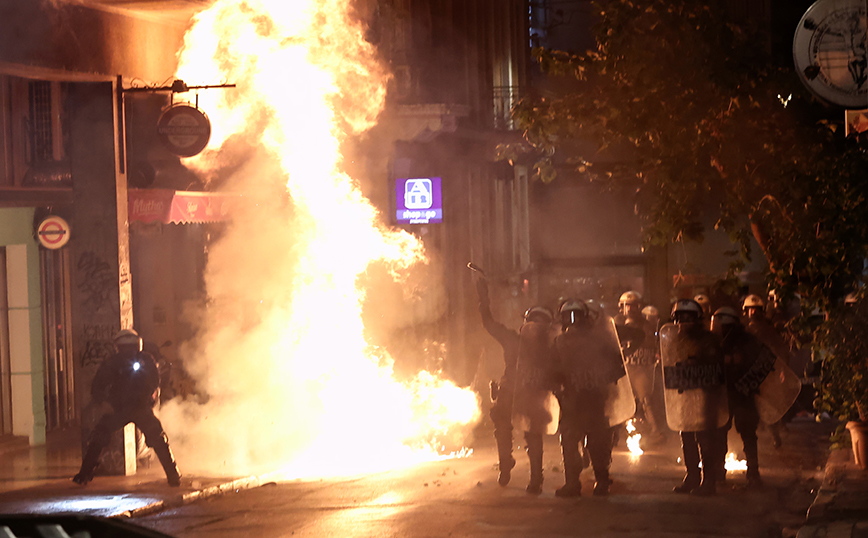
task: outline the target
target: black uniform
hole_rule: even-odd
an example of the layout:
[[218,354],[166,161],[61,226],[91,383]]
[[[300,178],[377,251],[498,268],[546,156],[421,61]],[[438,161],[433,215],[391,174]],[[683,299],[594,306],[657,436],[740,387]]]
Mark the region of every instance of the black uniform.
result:
[[[721,479],[720,468],[725,457],[726,429],[714,427],[695,431],[680,431],[683,459],[687,473],[682,484],[676,487],[675,491],[681,493],[695,492],[701,495],[715,493],[717,481]],[[694,367],[715,367],[723,374],[725,361],[719,337],[707,330],[702,322],[682,325],[677,337],[681,356],[685,357],[684,366],[689,368]],[[708,421],[713,423],[716,415],[712,402],[712,407],[708,409],[684,410],[689,413],[700,413],[708,416]],[[722,374],[719,383],[715,380],[709,381],[719,386],[725,382]]]
[[[784,338],[781,333],[770,320],[761,315],[757,315],[750,318],[746,327],[746,331],[755,336],[766,346],[770,349],[774,356],[778,358],[789,366],[791,363],[793,355],[789,345]],[[790,414],[786,414],[784,419],[769,425],[769,429],[772,435],[774,448],[779,448],[782,444],[781,434],[784,427],[784,422],[790,418]]]
[[94,402],[108,402],[113,410],[103,416],[96,425],[83,458],[81,469],[73,480],[84,485],[92,479],[102,451],[109,443],[112,434],[132,421],[144,434],[146,443],[153,448],[165,472],[170,485],[177,486],[181,479],[161,423],[152,410],[159,396],[160,377],[157,363],[150,354],[139,352],[133,355],[116,353],[101,364],[92,382],[91,395]]
[[557,354],[559,387],[556,391],[561,411],[559,424],[566,485],[555,493],[559,496],[578,496],[581,490],[580,475],[583,469],[580,446],[586,439],[586,448],[593,468],[596,484],[594,490],[594,495],[604,495],[608,493],[613,434],[606,412],[606,406],[612,386],[626,374],[620,358],[610,363],[602,356],[597,356],[593,340],[597,336],[589,326],[570,326],[556,338],[555,345]]
[[525,322],[520,331],[512,330],[493,319],[490,309],[487,285],[484,280],[479,280],[478,287],[480,301],[479,308],[484,328],[500,343],[503,349],[505,366],[500,384],[492,392],[494,403],[489,413],[494,425],[500,465],[499,484],[506,486],[510,479],[510,471],[516,463],[512,455],[513,429],[513,417],[517,421],[524,434],[531,471],[530,481],[527,488],[530,493],[541,492],[543,436],[552,420],[552,415],[546,404],[552,387],[552,353],[548,334],[549,326],[542,323]]
[[745,330],[742,325],[736,323],[730,325],[727,333],[723,336],[722,344],[726,362],[728,396],[731,418],[727,428],[733,423],[743,442],[745,458],[747,463],[747,480],[750,485],[760,485],[757,442],[757,428],[759,424],[759,415],[754,397],[758,388],[745,380],[754,379],[749,374],[752,368],[770,366],[774,363],[775,357],[769,348],[755,336]]

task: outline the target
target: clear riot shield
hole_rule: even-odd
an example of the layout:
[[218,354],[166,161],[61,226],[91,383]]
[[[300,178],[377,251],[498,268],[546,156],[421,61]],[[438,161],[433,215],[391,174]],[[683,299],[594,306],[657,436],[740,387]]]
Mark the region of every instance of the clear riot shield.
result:
[[[634,343],[633,348],[629,353],[625,351],[623,355],[626,368],[635,397],[641,400],[645,400],[651,398],[654,386],[654,376],[657,346],[656,338],[649,323],[645,323],[644,326],[630,326],[616,327],[619,336],[638,339],[640,343]],[[642,333],[640,339],[635,333]],[[629,335],[621,334],[626,332],[633,333]]]
[[603,362],[617,374],[617,381],[609,386],[609,392],[606,402],[605,411],[610,426],[614,426],[625,422],[634,416],[636,409],[636,403],[629,375],[626,369],[614,321],[609,317],[599,320],[595,328],[599,329],[600,336],[594,340],[599,341],[599,359]]
[[635,400],[625,367],[618,338],[613,320],[607,316],[599,320],[590,328],[573,330],[560,336],[558,340],[562,366],[567,379],[565,383],[581,400],[591,394],[599,394],[602,389],[606,397],[603,403],[603,412],[610,427],[624,422],[635,414]]
[[784,361],[771,355],[770,360],[756,361],[763,364],[755,364],[748,373],[754,383],[758,382],[757,391],[754,398],[760,418],[765,424],[772,424],[780,420],[797,399],[801,389],[801,381],[794,371],[788,367]]
[[559,409],[556,398],[552,394],[554,359],[550,325],[536,322],[528,322],[523,325],[520,331],[519,348],[519,356],[516,371],[512,413],[514,426],[518,430],[540,433],[554,434],[557,429],[557,423],[553,418],[558,416]]
[[717,349],[707,347],[708,342],[702,335],[697,339],[686,337],[675,324],[665,324],[660,331],[661,357],[664,386],[664,397],[668,427],[675,431],[700,431],[723,427],[729,419],[729,412],[722,356],[716,355]]

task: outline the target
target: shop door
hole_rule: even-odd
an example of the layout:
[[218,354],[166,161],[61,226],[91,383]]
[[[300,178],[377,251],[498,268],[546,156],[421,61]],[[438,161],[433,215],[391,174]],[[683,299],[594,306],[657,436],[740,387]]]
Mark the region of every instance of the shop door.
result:
[[70,274],[69,249],[54,250],[40,249],[43,316],[43,341],[45,369],[46,432],[72,425],[76,419],[74,398],[73,359],[71,333]]

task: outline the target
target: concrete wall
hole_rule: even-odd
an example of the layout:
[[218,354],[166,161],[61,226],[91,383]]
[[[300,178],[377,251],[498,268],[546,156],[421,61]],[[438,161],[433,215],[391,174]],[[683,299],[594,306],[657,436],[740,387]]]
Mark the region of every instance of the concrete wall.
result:
[[33,236],[33,220],[34,210],[30,208],[0,209],[0,246],[6,247],[6,262],[10,359],[11,367],[13,435],[27,436],[32,444],[41,444],[45,442],[45,424],[42,323],[39,254],[39,248]]

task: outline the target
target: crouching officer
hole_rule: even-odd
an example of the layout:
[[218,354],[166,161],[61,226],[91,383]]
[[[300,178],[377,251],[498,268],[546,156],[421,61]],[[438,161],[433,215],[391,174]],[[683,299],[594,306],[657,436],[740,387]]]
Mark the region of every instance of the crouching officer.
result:
[[719,338],[704,327],[702,307],[694,300],[684,299],[676,302],[671,313],[674,324],[664,325],[660,331],[661,353],[667,421],[671,429],[680,432],[684,461],[687,473],[681,485],[674,488],[676,493],[693,493],[699,495],[713,495],[716,491],[716,483],[719,470],[718,461],[725,457],[720,448],[725,442],[725,426],[729,418],[724,368],[724,358]]
[[[761,342],[758,338],[746,331],[735,311],[727,306],[717,309],[712,318],[712,331],[721,338],[726,363],[728,398],[732,421],[743,442],[744,453],[747,464],[747,472],[746,476],[749,487],[758,487],[762,484],[759,471],[757,439],[757,429],[760,419],[755,399],[760,383],[774,367],[775,358],[770,349]],[[729,422],[725,429],[729,429]]]
[[636,412],[635,400],[626,372],[613,319],[606,317],[594,318],[584,302],[570,298],[561,305],[559,313],[563,329],[555,341],[559,386],[555,392],[559,400],[561,414],[559,424],[566,485],[556,491],[556,497],[573,497],[581,495],[580,475],[583,469],[583,463],[579,447],[583,440],[587,440],[586,449],[591,461],[595,478],[594,496],[606,496],[609,490],[609,472],[613,442],[613,426],[629,419]]
[[508,485],[516,462],[512,454],[513,432],[513,419],[517,428],[524,431],[525,444],[530,466],[530,479],[525,491],[532,494],[541,494],[543,481],[543,436],[547,431],[553,419],[549,405],[553,381],[553,352],[550,332],[553,320],[552,312],[544,307],[532,307],[525,312],[523,324],[519,331],[512,330],[495,320],[491,313],[487,280],[483,276],[477,280],[477,291],[479,295],[479,309],[484,327],[500,344],[503,349],[505,366],[503,376],[499,384],[492,382],[491,390],[494,403],[490,411],[499,458],[499,471],[498,483],[502,486]]
[[152,356],[142,351],[143,340],[135,331],[126,329],[119,332],[114,339],[116,352],[101,364],[92,382],[91,395],[94,402],[108,402],[113,410],[101,418],[95,427],[84,455],[80,471],[72,480],[82,486],[90,482],[98,465],[101,452],[109,444],[112,433],[132,422],[143,432],[147,444],[152,447],[165,472],[170,486],[176,487],[180,485],[180,475],[161,424],[152,409],[159,397],[160,376],[156,362]]

